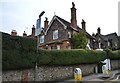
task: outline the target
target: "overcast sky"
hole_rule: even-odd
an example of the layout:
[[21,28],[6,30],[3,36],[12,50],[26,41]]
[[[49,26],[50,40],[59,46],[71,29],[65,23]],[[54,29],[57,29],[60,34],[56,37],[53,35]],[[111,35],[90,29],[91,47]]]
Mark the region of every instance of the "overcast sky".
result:
[[81,22],[83,18],[86,22],[86,29],[90,34],[95,33],[97,32],[97,28],[99,27],[101,28],[101,32],[103,35],[116,32],[118,35],[118,1],[120,0],[0,0],[0,12],[3,12],[1,13],[0,14],[0,31],[5,32],[10,34],[12,30],[16,30],[18,34],[18,35],[22,36],[23,32],[26,31],[29,36],[31,34],[31,30],[33,23],[36,27],[36,20],[38,19],[39,15],[42,11],[45,11],[45,13],[42,17],[42,27],[46,16],[47,17],[50,22],[51,20],[54,15],[55,14],[64,19],[70,22],[70,18],[71,13],[70,9],[72,6],[72,2],[74,2],[77,10],[77,23],[81,28]]

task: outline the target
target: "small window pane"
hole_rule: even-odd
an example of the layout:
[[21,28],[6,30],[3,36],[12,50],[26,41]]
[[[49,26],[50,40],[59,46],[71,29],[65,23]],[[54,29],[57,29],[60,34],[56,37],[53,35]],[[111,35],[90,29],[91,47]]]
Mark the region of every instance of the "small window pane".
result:
[[44,35],[40,37],[40,43],[44,43]]
[[58,30],[55,30],[53,33],[53,39],[58,39]]

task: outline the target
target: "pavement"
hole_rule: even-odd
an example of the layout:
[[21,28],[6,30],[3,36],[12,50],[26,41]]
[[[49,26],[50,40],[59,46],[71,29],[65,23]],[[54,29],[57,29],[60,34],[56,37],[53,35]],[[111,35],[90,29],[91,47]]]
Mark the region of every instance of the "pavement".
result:
[[[113,70],[113,71],[109,71],[109,74],[108,75],[106,75],[102,73],[98,73],[98,74],[91,74],[92,75],[84,76],[82,77],[82,80],[78,82],[78,81],[75,80],[74,79],[66,80],[62,82],[59,82],[59,83],[67,83],[67,82],[73,82],[73,83],[90,83],[91,82],[91,83],[120,83],[120,77],[119,76],[120,76],[120,70]],[[119,79],[118,79],[119,78]]]

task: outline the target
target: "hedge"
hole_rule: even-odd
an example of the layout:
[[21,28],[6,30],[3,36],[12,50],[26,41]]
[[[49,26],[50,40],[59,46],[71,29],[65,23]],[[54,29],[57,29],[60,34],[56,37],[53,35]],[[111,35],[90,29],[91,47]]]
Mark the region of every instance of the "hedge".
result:
[[16,69],[29,68],[34,67],[34,63],[36,59],[36,41],[35,39],[27,38],[16,36],[12,36],[8,34],[4,33],[2,33],[2,68],[3,70],[8,69]]
[[86,64],[95,63],[105,59],[106,57],[106,52],[102,51],[97,51],[83,50],[55,50],[49,51],[45,50],[41,50],[39,51],[38,60],[38,65],[71,65]]
[[35,67],[35,63],[37,60],[38,66],[45,65],[50,66],[54,66],[73,65],[85,64],[98,63],[98,62],[107,58],[114,59],[120,59],[120,50],[116,51],[106,50],[102,51],[84,50],[74,50],[76,49],[68,50],[50,50],[52,51],[46,50],[38,50],[38,53],[36,53],[36,40],[34,39],[22,37],[16,36],[12,36],[8,34],[4,33],[2,33],[2,68],[3,70],[20,69],[29,68],[33,68]]

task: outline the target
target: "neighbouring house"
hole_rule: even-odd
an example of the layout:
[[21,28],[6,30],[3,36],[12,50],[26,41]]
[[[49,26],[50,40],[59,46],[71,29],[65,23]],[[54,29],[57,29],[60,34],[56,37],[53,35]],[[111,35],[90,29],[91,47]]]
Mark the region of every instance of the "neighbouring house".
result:
[[93,47],[93,38],[88,32],[87,34],[86,27],[86,22],[82,19],[81,25],[82,23],[82,28],[81,28],[78,26],[77,25],[76,10],[75,5],[72,1],[71,16],[71,22],[69,22],[65,20],[58,16],[54,15],[51,21],[50,20],[50,24],[47,17],[46,18],[44,22],[44,28],[42,28],[41,33],[39,36],[39,47],[43,49],[50,49],[48,50],[55,49],[71,49],[72,47],[71,38],[73,34],[78,33],[82,31],[84,31],[85,32],[88,39],[88,44],[92,49]]
[[95,49],[101,49],[108,48],[114,50],[120,49],[119,48],[119,39],[116,32],[114,33],[109,34],[105,35],[103,35],[102,36],[100,27],[98,27],[97,32],[97,33],[92,35],[94,38],[94,43],[93,41],[94,44],[93,45]]

